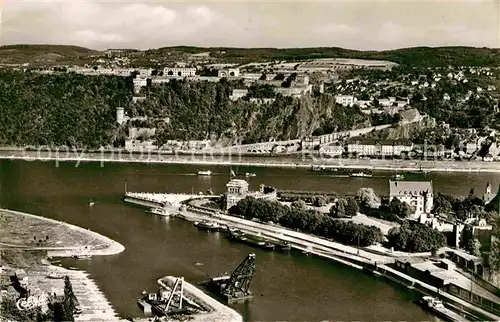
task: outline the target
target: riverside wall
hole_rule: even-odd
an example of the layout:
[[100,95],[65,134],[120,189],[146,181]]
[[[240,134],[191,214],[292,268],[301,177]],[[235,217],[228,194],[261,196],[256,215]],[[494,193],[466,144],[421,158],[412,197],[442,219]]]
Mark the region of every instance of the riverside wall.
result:
[[238,155],[217,155],[212,152],[188,153],[188,155],[175,155],[152,151],[141,153],[118,153],[109,152],[97,153],[71,152],[63,154],[49,152],[40,154],[36,152],[24,151],[0,151],[0,159],[48,162],[53,162],[57,166],[62,162],[76,162],[75,166],[83,162],[99,162],[102,166],[106,163],[134,163],[157,164],[188,164],[197,165],[267,167],[290,168],[310,168],[312,164],[333,167],[341,169],[363,169],[387,171],[414,171],[423,170],[441,172],[500,172],[500,162],[468,161],[455,161],[451,160],[431,161],[402,159],[396,160],[380,160],[372,159],[368,160],[358,159],[338,159],[318,158],[314,159],[307,155],[292,156],[282,155],[264,156],[257,154],[253,157]]

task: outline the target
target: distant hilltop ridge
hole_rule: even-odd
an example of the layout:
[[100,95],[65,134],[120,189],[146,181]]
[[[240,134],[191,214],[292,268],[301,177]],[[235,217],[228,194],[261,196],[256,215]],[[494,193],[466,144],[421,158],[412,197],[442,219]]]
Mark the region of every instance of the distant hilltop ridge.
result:
[[38,45],[21,44],[19,45],[0,46],[0,63],[23,63],[37,61],[55,62],[59,64],[68,63],[75,63],[74,61],[85,57],[112,54],[124,54],[139,55],[146,59],[167,53],[173,58],[180,58],[195,55],[205,54],[212,59],[239,62],[258,60],[284,60],[293,61],[323,58],[352,58],[374,60],[384,60],[407,66],[424,66],[435,67],[440,66],[445,67],[449,65],[458,66],[488,66],[495,67],[500,66],[500,48],[482,48],[458,46],[444,47],[417,47],[378,51],[364,51],[332,47],[298,48],[249,48],[181,46],[165,47],[154,49],[140,50],[132,48],[113,48],[101,51],[75,46],[42,44]]

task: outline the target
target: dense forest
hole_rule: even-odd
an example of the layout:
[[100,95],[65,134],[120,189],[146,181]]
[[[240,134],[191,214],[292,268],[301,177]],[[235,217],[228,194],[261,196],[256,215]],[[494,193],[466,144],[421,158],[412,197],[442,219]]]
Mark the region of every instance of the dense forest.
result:
[[131,78],[103,76],[94,77],[75,74],[64,74],[44,75],[27,72],[0,71],[0,113],[2,117],[0,121],[0,145],[16,145],[20,146],[31,145],[37,146],[42,145],[97,148],[103,145],[112,144],[117,133],[117,127],[115,121],[115,108],[131,100],[133,87]]

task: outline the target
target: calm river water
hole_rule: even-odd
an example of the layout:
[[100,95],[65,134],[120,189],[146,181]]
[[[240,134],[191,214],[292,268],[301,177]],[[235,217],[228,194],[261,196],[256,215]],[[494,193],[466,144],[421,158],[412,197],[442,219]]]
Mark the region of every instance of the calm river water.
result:
[[[233,306],[246,320],[253,321],[385,320],[437,320],[411,302],[418,297],[405,289],[331,261],[295,254],[267,253],[244,245],[232,244],[217,233],[200,232],[188,222],[145,215],[143,209],[124,204],[121,200],[126,180],[130,191],[169,192],[199,192],[211,188],[216,193],[222,193],[230,175],[228,167],[204,167],[176,165],[107,164],[101,168],[98,163],[79,164],[67,163],[55,167],[53,162],[29,162],[0,160],[0,206],[64,221],[99,232],[123,244],[127,248],[124,252],[115,256],[93,258],[89,261],[73,261],[69,264],[86,269],[99,284],[121,316],[141,316],[136,300],[142,290],[156,291],[156,279],[166,275],[184,276],[188,281],[195,283],[203,281],[207,276],[233,270],[251,251],[257,254],[257,269],[251,288],[256,296],[250,302]],[[258,176],[248,179],[253,190],[262,183],[284,189],[295,189],[319,191],[332,191],[342,194],[355,193],[359,187],[372,187],[379,193],[388,194],[388,177],[381,174],[372,178],[347,178],[313,173],[303,169],[245,168],[240,167],[239,172],[254,172]],[[430,175],[436,190],[464,197],[472,187],[481,194],[487,181],[497,188],[500,181],[500,174],[485,174],[448,173]],[[212,177],[202,178],[193,174],[202,169],[209,169],[216,173]],[[95,200],[95,205],[89,209],[89,199]],[[197,261],[204,265],[196,266]]]

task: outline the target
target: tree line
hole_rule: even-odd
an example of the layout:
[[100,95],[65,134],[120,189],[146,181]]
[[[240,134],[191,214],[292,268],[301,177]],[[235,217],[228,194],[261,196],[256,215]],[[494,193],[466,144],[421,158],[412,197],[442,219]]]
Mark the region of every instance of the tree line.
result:
[[256,199],[252,197],[246,197],[228,210],[231,215],[241,216],[247,219],[251,219],[256,218],[261,221],[279,223],[281,226],[322,237],[328,238],[347,245],[358,245],[364,247],[378,243],[383,240],[383,235],[380,229],[374,226],[370,226],[339,220],[327,215],[324,215],[316,211],[306,208],[303,202],[299,201],[294,202],[290,207],[282,205],[278,202],[261,199]]

